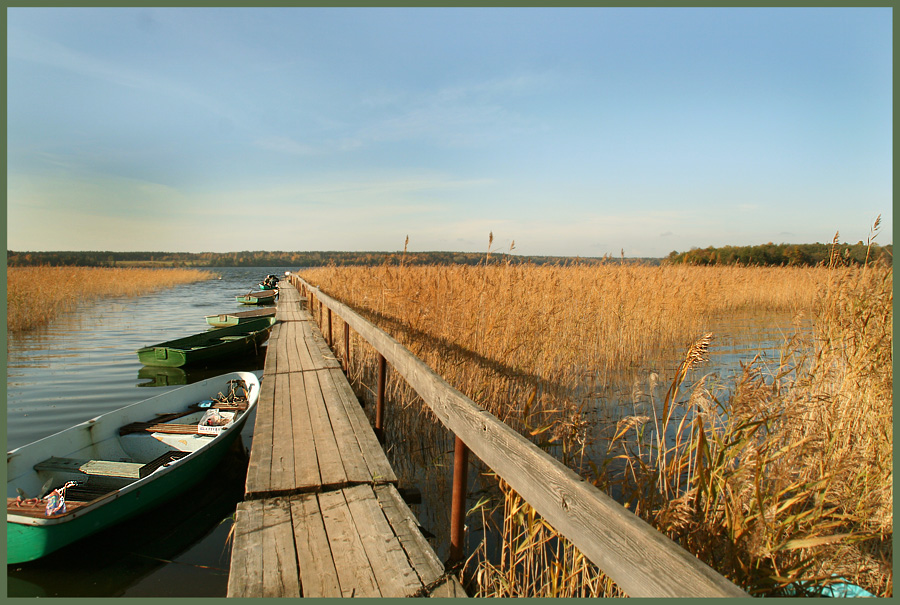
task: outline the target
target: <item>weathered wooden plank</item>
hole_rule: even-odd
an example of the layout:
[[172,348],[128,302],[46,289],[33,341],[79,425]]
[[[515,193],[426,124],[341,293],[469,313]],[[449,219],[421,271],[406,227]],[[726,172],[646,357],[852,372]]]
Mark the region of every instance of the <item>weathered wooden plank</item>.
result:
[[340,363],[334,353],[329,347],[321,331],[312,324],[306,323],[301,324],[304,329],[304,340],[311,356],[315,359],[322,361],[313,369],[336,368],[340,368]]
[[[335,377],[328,371],[307,373],[307,380],[315,380],[319,385],[335,439],[341,454],[341,459],[348,482],[353,483],[372,482],[373,478],[364,456],[369,455],[375,455],[375,452],[363,452],[360,448],[360,443],[344,407],[343,401],[335,383]],[[340,380],[346,382],[346,378],[339,373]],[[370,432],[372,428],[366,427]],[[382,452],[379,446],[378,452]]]
[[412,512],[403,500],[396,488],[392,485],[379,485],[374,487],[374,492],[383,511],[394,532],[400,541],[412,565],[419,577],[423,585],[428,586],[440,579],[444,572],[444,567],[436,554],[426,540],[419,529],[419,525]]
[[344,489],[344,496],[377,582],[379,589],[383,597],[412,597],[424,587],[416,572],[412,567],[400,542],[387,520],[370,485],[359,485]]
[[263,508],[260,502],[242,502],[237,504],[229,577],[227,591],[227,597],[248,598],[262,596],[262,583],[261,579],[262,561],[262,544],[259,538],[263,525]]
[[306,323],[294,322],[289,326],[290,332],[290,341],[292,345],[291,351],[293,364],[292,367],[293,371],[301,371],[316,370],[324,366],[324,360],[318,360],[310,353],[308,345],[305,341],[310,325]]
[[347,484],[347,477],[341,457],[341,453],[337,444],[318,381],[314,380],[305,380],[304,384],[310,419],[321,481],[322,487],[341,487]]
[[313,494],[303,494],[291,498],[292,519],[297,553],[297,562],[300,576],[302,596],[308,598],[328,598],[341,596],[340,585],[317,497]]
[[[290,343],[290,336],[288,332],[290,324],[284,323],[278,324],[280,330],[274,348],[270,342],[268,349],[272,349],[275,354],[275,362],[271,368],[265,366],[264,375],[274,375],[278,373],[284,373],[289,371],[290,359],[289,349]],[[269,361],[267,353],[267,362]]]
[[447,427],[544,517],[632,597],[705,597],[748,596],[746,593],[562,464],[477,405],[453,387],[384,331],[371,324],[345,305],[314,289],[318,299],[350,324],[353,329],[383,355],[398,373],[404,377]]
[[343,597],[380,597],[381,593],[350,512],[344,497],[343,489],[318,494],[319,507],[322,515],[339,580]]
[[276,323],[271,330],[266,349],[267,351],[264,366],[264,376],[272,376],[277,370],[277,351],[282,325],[281,323]]
[[292,373],[284,376],[288,379],[289,397],[292,407],[292,424],[291,431],[293,435],[295,487],[303,490],[315,488],[321,485],[321,481],[315,445],[315,437],[313,433],[306,393],[304,373]]
[[371,477],[376,483],[389,482],[397,483],[397,478],[356,396],[340,369],[328,370],[333,387],[337,393],[343,405],[343,411],[352,427]]
[[[254,426],[254,442],[258,444],[269,444],[273,443],[274,423],[275,375],[265,375],[261,383],[260,392],[256,408],[256,418]],[[270,483],[272,454],[271,447],[251,447],[251,451],[244,491],[248,494],[264,491]]]
[[295,478],[294,459],[295,461],[292,405],[290,385],[290,374],[276,374],[270,378],[275,381],[274,427],[271,445],[271,477],[269,485],[269,491],[281,492],[294,489],[295,485]]
[[463,587],[457,579],[456,577],[448,576],[443,582],[431,588],[429,596],[433,598],[464,598],[468,597]]
[[289,503],[284,498],[274,498],[262,501],[264,525],[262,531],[263,564],[262,569],[262,598],[300,597],[299,575],[294,544],[294,537]]
[[293,303],[297,303],[299,299],[299,294],[296,289],[289,283],[285,281],[279,282],[279,302]]
[[282,321],[293,321],[297,320],[297,315],[300,310],[300,297],[293,285],[283,284],[279,286],[279,292],[277,304],[276,318]]

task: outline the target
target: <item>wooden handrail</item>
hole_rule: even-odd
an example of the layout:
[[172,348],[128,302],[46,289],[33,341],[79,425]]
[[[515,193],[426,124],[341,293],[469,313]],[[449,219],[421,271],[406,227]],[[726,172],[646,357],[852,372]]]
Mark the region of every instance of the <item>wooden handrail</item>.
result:
[[564,465],[479,406],[447,382],[391,336],[362,317],[346,305],[332,298],[295,274],[291,276],[307,288],[325,306],[344,320],[402,375],[446,427],[465,443],[472,452],[501,477],[559,532],[611,578],[631,597],[748,597],[744,591]]

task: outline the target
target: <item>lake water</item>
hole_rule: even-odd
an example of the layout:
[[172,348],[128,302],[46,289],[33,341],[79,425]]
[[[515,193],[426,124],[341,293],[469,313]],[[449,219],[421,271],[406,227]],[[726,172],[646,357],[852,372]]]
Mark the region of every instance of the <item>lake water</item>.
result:
[[[23,334],[9,334],[7,372],[7,450],[21,446],[96,416],[203,378],[235,370],[255,371],[261,376],[265,353],[235,364],[199,371],[143,368],[135,352],[138,348],[208,329],[205,315],[256,308],[238,304],[234,297],[252,290],[269,273],[283,275],[287,267],[213,268],[219,279],[196,282],[134,298],[108,299],[62,315],[46,326]],[[206,482],[161,508],[30,563],[8,566],[8,596],[82,597],[109,596],[225,596],[230,555],[226,542],[236,505],[242,498],[247,462],[246,452],[252,439],[253,417],[242,434],[242,447],[235,448]]]
[[[280,275],[297,268],[212,268],[221,278],[180,286],[135,298],[109,299],[60,316],[48,326],[9,337],[7,376],[7,450],[18,447],[103,413],[213,375],[238,369],[261,372],[265,353],[234,366],[191,372],[143,368],[135,353],[137,348],[208,329],[204,315],[248,309],[233,298],[254,288],[269,273]],[[8,566],[8,596],[97,597],[101,596],[154,597],[220,597],[226,594],[230,551],[227,540],[236,504],[241,501],[253,424],[251,418],[242,436],[242,447],[236,448],[204,483],[159,509],[30,563]],[[398,451],[418,441],[411,435],[389,435],[388,445],[404,483],[421,491],[422,503],[411,507],[426,531],[438,536],[434,545],[440,557],[446,556],[449,477],[452,470],[452,446],[440,438],[412,453]],[[759,351],[774,357],[793,327],[789,317],[740,316],[724,318],[709,327],[715,334],[710,361],[701,371],[726,379]],[[606,408],[624,410],[635,394],[631,379],[601,387],[593,394],[607,402]],[[470,471],[469,507],[485,492],[480,477]],[[481,539],[474,521],[467,541],[471,550]],[[443,479],[436,480],[424,467],[437,468]],[[647,368],[644,374],[664,372],[667,368]],[[675,352],[669,365],[676,366],[681,352]]]

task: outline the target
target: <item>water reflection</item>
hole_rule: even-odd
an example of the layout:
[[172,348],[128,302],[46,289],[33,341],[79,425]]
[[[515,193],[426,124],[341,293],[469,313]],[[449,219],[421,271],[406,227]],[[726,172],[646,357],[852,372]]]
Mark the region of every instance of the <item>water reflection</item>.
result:
[[190,384],[225,373],[235,371],[258,371],[264,368],[267,347],[262,346],[258,354],[244,357],[238,362],[231,361],[219,364],[213,367],[187,368],[144,366],[139,369],[137,375],[138,379],[146,382],[137,383],[137,387],[152,387],[177,386]]

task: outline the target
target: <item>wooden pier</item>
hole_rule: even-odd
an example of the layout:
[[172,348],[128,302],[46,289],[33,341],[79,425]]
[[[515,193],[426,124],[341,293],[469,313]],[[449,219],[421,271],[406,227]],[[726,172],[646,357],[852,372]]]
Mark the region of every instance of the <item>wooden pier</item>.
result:
[[416,520],[396,488],[397,479],[341,367],[295,287],[284,280],[281,284],[275,325],[269,339],[246,483],[245,500],[237,507],[228,591],[228,597],[466,597],[456,578],[445,573],[444,567],[420,531]]
[[[347,350],[351,331],[378,354],[378,381],[374,431],[383,430],[385,372],[388,367],[409,385],[455,438],[450,520],[450,561],[462,560],[468,460],[470,452],[528,502],[542,517],[631,597],[748,597],[744,591],[458,391],[399,342],[351,308],[294,274],[282,286],[276,324],[269,341],[247,480],[245,501],[238,506],[228,596],[317,596],[466,596],[455,577],[446,573],[396,489],[396,479],[328,343],[335,344],[332,332],[335,317],[343,329],[343,352]],[[300,306],[308,298],[309,311]]]

